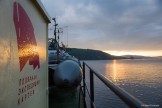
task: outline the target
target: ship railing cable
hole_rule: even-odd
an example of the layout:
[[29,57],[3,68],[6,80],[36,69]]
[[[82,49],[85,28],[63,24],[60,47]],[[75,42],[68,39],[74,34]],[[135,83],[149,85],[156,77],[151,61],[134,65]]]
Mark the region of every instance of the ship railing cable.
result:
[[[123,89],[116,85],[111,81],[104,76],[100,74],[95,71],[88,65],[84,62],[83,63],[82,67],[83,71],[83,90],[82,88],[83,93],[84,103],[84,108],[86,108],[85,106],[87,106],[86,103],[87,105],[86,100],[86,95],[87,93],[90,99],[90,104],[91,102],[90,107],[93,108],[97,108],[95,107],[94,98],[95,100],[94,93],[94,75],[103,83],[112,91],[124,102],[131,108],[147,108],[144,103],[139,100],[129,93]],[[86,80],[85,75],[85,68],[86,66],[89,70],[90,76],[90,92],[88,89],[87,85],[85,81]]]
[[[81,96],[80,98],[82,92],[82,95],[84,93],[83,90],[84,87],[80,85],[79,92],[79,97],[78,108],[80,108],[80,104],[81,105],[80,103],[81,99],[80,101]],[[87,85],[85,85],[86,90],[89,97],[90,98],[91,98],[90,93],[88,89]],[[96,108],[95,104],[93,104],[95,103],[90,100],[90,102],[93,106],[93,108]],[[84,96],[83,99],[83,104],[85,100],[84,101]],[[84,108],[87,108],[87,106],[84,106]]]
[[88,95],[90,99],[90,104],[94,107],[92,108],[96,108],[95,103],[94,105],[94,101],[92,101],[90,93],[88,89],[87,85],[85,85],[86,90]]
[[80,108],[80,98],[82,90],[83,85],[82,87],[80,83],[79,88],[79,98],[78,102],[79,100],[78,104],[78,108]]

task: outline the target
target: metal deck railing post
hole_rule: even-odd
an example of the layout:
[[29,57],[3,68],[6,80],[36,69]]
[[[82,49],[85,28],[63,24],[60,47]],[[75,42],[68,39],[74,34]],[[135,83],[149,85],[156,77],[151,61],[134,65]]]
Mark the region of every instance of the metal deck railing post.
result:
[[85,98],[86,93],[85,92],[85,63],[83,61],[83,89],[84,93],[83,95]]
[[83,99],[84,103],[83,101],[84,105],[84,108],[86,108],[86,103],[85,99],[86,95],[85,84],[85,63],[83,61],[83,93],[84,101]]
[[93,107],[94,97],[94,79],[92,70],[90,68],[90,90],[91,102],[91,108],[95,108]]

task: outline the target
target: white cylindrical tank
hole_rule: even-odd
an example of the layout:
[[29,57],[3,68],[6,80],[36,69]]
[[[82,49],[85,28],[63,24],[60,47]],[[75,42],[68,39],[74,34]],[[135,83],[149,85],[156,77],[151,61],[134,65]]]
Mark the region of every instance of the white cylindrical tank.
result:
[[62,62],[57,66],[55,73],[54,71],[54,82],[56,86],[63,88],[75,88],[80,84],[82,77],[82,70],[78,62],[77,62],[73,60],[66,60]]

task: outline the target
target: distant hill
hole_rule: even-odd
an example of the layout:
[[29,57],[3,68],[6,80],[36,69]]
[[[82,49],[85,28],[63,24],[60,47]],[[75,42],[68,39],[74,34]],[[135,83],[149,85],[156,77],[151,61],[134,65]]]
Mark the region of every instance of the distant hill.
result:
[[144,56],[134,55],[125,55],[121,57],[125,57],[127,59],[142,59],[153,58],[151,57]]
[[155,58],[162,59],[162,56],[156,56],[158,57],[153,57]]
[[87,49],[83,49],[71,48],[67,48],[67,52],[71,55],[74,56],[80,60],[105,60],[120,59],[124,57],[119,57],[111,55],[107,53],[97,50]]
[[137,55],[132,55],[116,56],[112,55],[99,50],[87,49],[70,48],[68,48],[66,49],[66,50],[70,55],[74,56],[80,60],[105,60],[120,59],[143,59],[158,58],[162,58],[162,56],[154,57],[141,56]]

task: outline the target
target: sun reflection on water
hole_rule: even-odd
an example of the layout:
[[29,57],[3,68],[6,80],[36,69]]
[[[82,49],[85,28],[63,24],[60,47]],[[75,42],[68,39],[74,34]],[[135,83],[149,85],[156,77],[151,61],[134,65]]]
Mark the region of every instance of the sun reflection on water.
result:
[[125,68],[124,63],[120,62],[119,64],[117,60],[113,60],[112,63],[107,63],[105,67],[106,69],[105,73],[106,77],[110,79],[114,82],[117,82],[122,80],[125,79],[126,75],[125,74]]
[[113,60],[113,74],[112,72],[113,76],[113,81],[116,82],[117,77],[117,73],[116,68],[117,68],[116,64],[116,60]]

